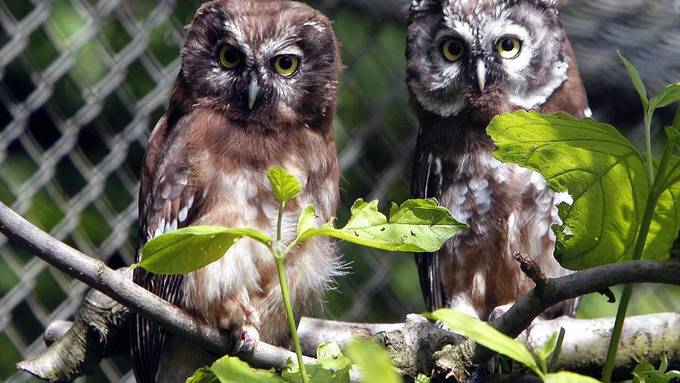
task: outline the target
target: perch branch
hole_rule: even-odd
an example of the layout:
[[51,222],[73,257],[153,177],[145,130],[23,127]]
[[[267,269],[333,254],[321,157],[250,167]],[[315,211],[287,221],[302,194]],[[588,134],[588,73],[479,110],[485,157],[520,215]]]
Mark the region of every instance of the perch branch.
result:
[[[132,310],[160,324],[170,331],[185,337],[216,354],[228,353],[232,346],[228,336],[215,329],[194,322],[190,316],[137,285],[123,275],[108,268],[100,261],[90,258],[46,234],[0,203],[0,230],[9,238],[24,246],[55,267],[101,291]],[[576,321],[571,330],[559,320],[539,322],[530,327],[533,320],[547,308],[562,301],[586,294],[601,291],[618,284],[649,282],[680,285],[680,260],[664,261],[633,261],[597,267],[555,279],[547,279],[542,289],[535,289],[520,298],[506,314],[491,323],[494,327],[514,338],[527,328],[527,343],[545,323],[555,323],[568,329],[560,365],[564,367],[563,361],[568,360],[569,344],[580,344],[578,340],[571,340],[588,321]],[[332,322],[321,329],[319,322],[312,320],[312,325],[301,324],[303,346],[308,352],[314,350],[320,341],[319,334],[332,335],[330,339],[341,343],[353,334],[373,335],[383,342],[391,352],[398,366],[407,373],[427,372],[431,371],[433,352],[443,344],[459,344],[464,338],[438,328],[422,319],[409,318],[405,325],[367,325]],[[257,346],[253,354],[243,358],[248,362],[263,367],[285,368],[293,353],[261,342]],[[659,316],[661,321],[658,327],[649,327],[645,336],[649,339],[675,331],[680,328],[677,316],[670,318]],[[672,350],[680,350],[680,345],[675,344],[669,349],[667,341],[664,347],[653,350],[668,353],[670,359],[676,366],[680,361],[680,356]],[[589,327],[599,337],[606,337],[608,322],[600,322],[598,326]],[[584,366],[573,365],[571,369],[581,371]],[[626,323],[645,327],[631,319]],[[628,368],[631,364],[619,363],[618,367]],[[63,332],[63,324],[57,327],[57,333]],[[358,376],[354,370],[353,381],[357,381]],[[635,333],[627,338],[637,340]],[[680,337],[675,333],[676,344]],[[51,341],[57,335],[49,335]],[[596,363],[598,359],[590,358]]]
[[[171,332],[186,337],[205,349],[218,355],[228,354],[233,349],[228,335],[214,328],[197,323],[186,313],[139,286],[123,275],[109,268],[101,261],[91,258],[50,236],[24,219],[5,205],[0,202],[0,231],[10,239],[20,244],[53,266],[73,277],[102,292],[141,315],[160,324]],[[295,353],[260,341],[251,355],[242,356],[244,360],[254,365],[281,368],[287,367],[287,361],[291,358],[295,359]]]

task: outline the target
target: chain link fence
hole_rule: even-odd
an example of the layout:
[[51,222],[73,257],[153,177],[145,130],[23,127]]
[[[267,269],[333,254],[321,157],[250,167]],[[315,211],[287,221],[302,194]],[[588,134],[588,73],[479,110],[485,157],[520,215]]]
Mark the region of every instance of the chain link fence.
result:
[[[178,53],[184,39],[184,25],[188,23],[200,1],[173,0],[0,0],[0,200],[57,238],[115,268],[128,265],[133,261],[137,219],[138,175],[148,136],[156,121],[162,115],[179,66]],[[403,5],[388,1],[359,1],[318,0],[309,2],[326,13],[334,22],[347,68],[343,78],[335,128],[342,174],[340,220],[345,219],[350,204],[359,197],[401,201],[408,198],[411,158],[415,142],[416,121],[409,108],[403,72],[404,62],[404,35],[398,12]],[[10,382],[30,381],[30,377],[15,370],[14,363],[38,353],[44,346],[40,335],[54,319],[70,319],[80,304],[87,286],[68,277],[0,236],[0,379]],[[327,294],[327,301],[318,316],[354,321],[401,321],[406,313],[424,310],[411,254],[389,254],[342,245],[341,249],[351,272],[338,280],[337,288]],[[134,381],[126,360],[105,360],[88,381]],[[668,310],[674,306],[678,292],[650,287],[638,293],[655,299],[638,299],[647,305],[638,311]],[[602,306],[600,297],[584,308],[585,315],[610,314],[614,308]]]

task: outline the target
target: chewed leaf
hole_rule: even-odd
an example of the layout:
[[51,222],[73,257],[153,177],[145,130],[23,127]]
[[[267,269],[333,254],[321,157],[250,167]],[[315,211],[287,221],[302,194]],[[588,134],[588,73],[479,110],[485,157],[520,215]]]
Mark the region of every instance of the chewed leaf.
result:
[[467,225],[457,222],[447,209],[437,205],[436,200],[408,200],[400,206],[394,205],[391,210],[391,215],[389,219],[378,210],[378,200],[366,202],[360,199],[353,204],[351,217],[343,228],[337,229],[330,223],[320,227],[310,227],[300,233],[300,241],[316,236],[325,235],[368,247],[391,251],[416,252],[433,252],[439,249],[445,241],[458,231],[464,229]]
[[[648,196],[649,184],[641,156],[633,145],[613,127],[590,119],[578,120],[565,113],[560,113],[548,116],[533,112],[520,111],[497,116],[486,130],[496,143],[497,149],[494,154],[501,161],[512,162],[536,171],[544,176],[549,186],[557,192],[568,191],[573,198],[572,205],[561,204],[559,213],[564,225],[553,228],[558,239],[556,255],[561,264],[570,269],[581,269],[631,258]],[[643,257],[649,259],[666,257],[671,244],[667,239],[654,240],[653,233],[649,239],[655,245],[647,247]]]
[[192,272],[220,259],[241,238],[247,237],[255,240],[266,246],[270,246],[272,240],[268,235],[253,229],[228,229],[217,226],[189,226],[154,238],[144,245],[142,252],[142,258],[138,265],[150,272],[157,274],[182,274]]
[[544,376],[543,375],[532,355],[524,344],[517,341],[500,332],[486,323],[478,319],[451,309],[441,309],[429,314],[425,314],[429,319],[441,321],[452,330],[464,336],[473,340],[483,346],[523,364],[528,367],[540,377]]
[[274,194],[279,202],[287,202],[296,196],[301,192],[302,188],[300,182],[295,177],[279,165],[268,170],[267,176],[271,184]]

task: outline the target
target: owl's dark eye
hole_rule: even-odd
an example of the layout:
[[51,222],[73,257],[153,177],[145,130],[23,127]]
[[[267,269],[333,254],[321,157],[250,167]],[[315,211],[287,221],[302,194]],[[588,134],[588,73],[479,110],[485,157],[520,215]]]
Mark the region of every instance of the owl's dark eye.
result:
[[513,59],[519,56],[522,46],[522,42],[518,39],[514,37],[504,37],[498,41],[497,46],[497,50],[500,56],[505,59]]
[[223,67],[227,69],[233,69],[237,67],[241,63],[243,58],[243,54],[237,49],[229,44],[225,44],[220,50],[219,57],[220,62]]
[[287,54],[277,56],[272,59],[272,65],[278,74],[284,77],[289,77],[293,75],[298,69],[300,60],[298,56]]
[[457,61],[464,55],[465,51],[465,47],[460,39],[450,39],[445,41],[442,45],[442,53],[445,59],[451,62]]

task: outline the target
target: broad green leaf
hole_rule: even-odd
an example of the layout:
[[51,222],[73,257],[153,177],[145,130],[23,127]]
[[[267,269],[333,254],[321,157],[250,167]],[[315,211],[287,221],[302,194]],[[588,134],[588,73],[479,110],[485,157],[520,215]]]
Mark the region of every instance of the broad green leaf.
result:
[[216,226],[189,226],[154,238],[143,247],[141,262],[137,265],[155,274],[182,274],[192,272],[220,259],[234,243],[242,238],[247,237],[255,240],[267,246],[271,245],[271,238],[265,234],[253,229],[228,229]]
[[456,221],[447,209],[438,205],[435,199],[422,200],[416,199],[405,201],[401,206],[393,205],[391,209],[391,215],[389,219],[378,210],[378,200],[366,202],[359,198],[351,208],[351,217],[345,226],[339,229],[335,228],[332,223],[317,227],[308,228],[300,234],[299,240],[302,241],[315,236],[325,235],[368,247],[391,251],[416,252],[433,252],[439,250],[444,242],[460,230],[464,229],[466,225]]
[[581,375],[571,372],[559,372],[545,375],[544,380],[545,383],[599,383],[600,381],[591,377]]
[[247,364],[236,357],[226,356],[213,363],[210,369],[222,383],[284,383],[285,381],[270,371],[254,369]]
[[557,344],[558,336],[558,332],[555,332],[539,349],[534,350],[534,354],[538,359],[541,365],[542,372],[547,372],[547,363],[550,356],[555,350]]
[[680,83],[675,83],[667,86],[660,92],[656,95],[650,99],[650,104],[655,106],[657,108],[662,108],[678,101],[680,101]]
[[216,383],[220,381],[208,367],[202,367],[196,371],[193,375],[187,378],[186,383]]
[[431,383],[431,378],[423,374],[419,374],[415,379],[415,382],[418,383]]
[[486,323],[478,319],[451,309],[441,309],[431,313],[424,315],[430,319],[440,321],[452,330],[464,336],[473,340],[477,343],[500,354],[504,355],[528,367],[540,377],[544,376],[532,355],[523,344],[515,340],[500,332]]
[[[649,185],[642,158],[636,148],[613,127],[590,119],[578,120],[564,113],[547,116],[534,112],[519,111],[495,117],[486,130],[496,143],[497,149],[494,154],[502,161],[513,162],[541,173],[551,188],[558,192],[568,191],[574,201],[571,205],[561,204],[559,213],[564,225],[553,227],[558,240],[556,255],[561,264],[570,269],[581,269],[631,258],[635,242],[648,196]],[[664,259],[671,244],[661,238],[655,239],[656,232],[651,235],[643,256],[647,259]]]
[[655,207],[654,217],[650,229],[648,238],[645,249],[647,253],[657,252],[665,258],[668,254],[680,230],[680,158],[672,155],[668,168],[665,182],[663,187],[664,191],[659,198]]
[[360,368],[362,373],[362,381],[365,383],[401,383],[402,380],[395,370],[391,360],[383,348],[373,341],[361,339],[355,339],[347,347],[347,353],[352,362]]
[[623,55],[619,50],[617,53],[624,64],[628,72],[634,86],[637,92],[640,97],[644,109],[647,109],[648,105],[647,92],[644,84],[637,70]]
[[[349,383],[349,371],[351,367],[351,363],[349,359],[342,354],[338,345],[334,343],[322,343],[317,349],[317,362],[304,364],[311,382],[338,383]],[[292,362],[287,369],[283,371],[282,376],[286,381],[298,383],[302,381],[301,378],[298,365]]]
[[286,202],[292,199],[299,194],[302,189],[300,182],[295,177],[279,165],[268,170],[267,176],[271,184],[274,194],[279,202]]

